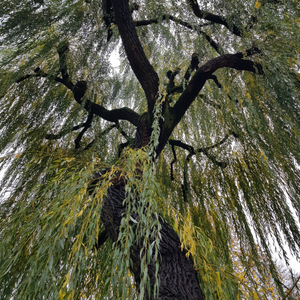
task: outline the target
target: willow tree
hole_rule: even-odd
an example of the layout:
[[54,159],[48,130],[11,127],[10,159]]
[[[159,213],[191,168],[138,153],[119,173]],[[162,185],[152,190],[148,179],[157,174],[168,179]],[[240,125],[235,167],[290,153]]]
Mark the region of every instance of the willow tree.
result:
[[[299,92],[300,6],[298,0],[274,0],[244,1],[214,0],[208,1],[140,0],[136,3],[120,0],[105,1],[95,0],[38,0],[26,1],[2,0],[1,5],[1,92],[1,165],[5,173],[2,177],[1,223],[0,294],[3,299],[207,299],[270,298],[267,289],[256,290],[257,277],[247,285],[235,267],[237,261],[246,270],[254,265],[262,283],[272,274],[278,289],[282,290],[272,259],[274,247],[287,259],[285,241],[292,253],[299,258],[300,234],[297,224],[300,216],[299,135]],[[117,57],[117,67],[112,64],[112,57]],[[234,256],[236,244],[240,254]]]

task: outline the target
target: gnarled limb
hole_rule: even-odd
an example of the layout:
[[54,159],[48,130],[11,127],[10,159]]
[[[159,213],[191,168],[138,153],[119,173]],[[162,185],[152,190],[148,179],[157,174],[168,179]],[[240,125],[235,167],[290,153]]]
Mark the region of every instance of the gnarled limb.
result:
[[[97,104],[93,102],[86,98],[83,103],[84,103],[83,107],[89,112],[91,112],[96,115],[108,121],[116,123],[120,120],[124,120],[128,121],[134,125],[137,126],[140,115],[131,109],[126,107],[111,110],[107,110],[104,106]],[[82,97],[83,97],[86,89],[84,81],[78,81],[75,85],[69,80],[65,80],[59,77],[53,78],[57,82],[61,83],[66,86],[70,90],[71,90],[74,95],[75,100],[80,104],[82,104]],[[36,77],[48,77],[48,73],[40,72],[36,74],[28,74],[20,78],[15,82],[19,83],[29,78]]]
[[49,75],[41,71],[42,70],[38,67],[34,69],[35,74],[28,74],[24,76],[23,76],[16,80],[16,83],[19,83],[27,79],[34,77],[46,77]]
[[126,107],[118,109],[110,110],[105,109],[102,105],[97,104],[93,102],[88,99],[82,101],[84,96],[87,89],[87,81],[79,81],[74,85],[70,79],[67,69],[67,64],[66,60],[68,51],[69,51],[67,41],[62,41],[57,50],[58,54],[59,54],[60,70],[63,78],[57,77],[56,76],[55,81],[59,82],[65,85],[69,89],[71,90],[74,95],[75,100],[80,104],[84,103],[84,108],[90,113],[92,113],[108,121],[116,123],[120,120],[126,120],[135,125],[137,124],[139,116],[136,112]]
[[189,84],[181,96],[178,100],[174,107],[174,111],[176,116],[176,120],[179,122],[182,117],[202,88],[207,80],[211,78],[212,74],[218,69],[227,67],[232,68],[238,70],[242,70],[249,71],[254,73],[263,74],[263,71],[261,65],[249,60],[242,59],[244,53],[238,53],[236,54],[227,54],[214,58],[210,60],[201,67],[195,74],[191,80]]

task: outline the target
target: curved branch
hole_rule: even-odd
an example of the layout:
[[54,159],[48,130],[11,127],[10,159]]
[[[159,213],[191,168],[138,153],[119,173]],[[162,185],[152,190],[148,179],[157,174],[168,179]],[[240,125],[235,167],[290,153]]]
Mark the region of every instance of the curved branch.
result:
[[160,153],[166,144],[171,134],[199,93],[208,79],[210,79],[214,72],[219,69],[227,67],[232,68],[238,70],[242,70],[249,71],[254,73],[263,75],[263,70],[261,65],[252,61],[243,59],[245,57],[256,53],[260,53],[260,50],[257,48],[251,48],[243,53],[229,54],[222,55],[214,58],[210,60],[197,70],[189,83],[173,107],[170,107],[170,115],[168,124],[163,124],[159,140],[159,144],[157,148],[157,155]]
[[69,47],[68,41],[66,40],[62,40],[64,41],[60,42],[57,48],[57,51],[59,55],[59,64],[62,77],[65,81],[68,81],[69,79],[69,75],[67,69],[67,57],[69,50],[68,45]]
[[[213,40],[208,34],[201,30],[199,29],[202,27],[210,25],[212,23],[208,23],[196,26],[184,21],[177,18],[171,15],[162,15],[162,20],[171,20],[175,23],[187,28],[191,30],[195,30],[200,34],[204,36],[209,43],[216,51],[218,53],[221,55],[225,53],[218,43]],[[134,23],[136,27],[148,25],[153,24],[157,24],[159,21],[159,19],[152,19],[148,20],[134,21]]]
[[296,281],[295,281],[293,285],[289,290],[286,295],[282,298],[282,300],[286,299],[292,292],[294,288],[295,288],[297,284],[300,279],[300,275]]
[[201,67],[194,75],[189,84],[174,106],[175,121],[176,125],[174,127],[176,126],[198,94],[208,79],[212,78],[212,74],[217,70],[225,67],[232,68],[238,70],[243,70],[248,71],[259,74],[263,74],[262,66],[252,61],[246,60],[242,58],[246,55],[251,55],[255,53],[259,53],[259,49],[251,49],[244,52],[246,53],[227,54],[214,58],[210,60]]
[[159,80],[158,76],[153,67],[149,62],[144,52],[136,31],[130,10],[128,0],[113,0],[113,7],[115,16],[119,31],[125,50],[128,59],[132,69],[141,84],[146,96],[148,104],[148,111],[151,115],[155,103],[158,90]]
[[[87,99],[82,101],[85,91],[87,88],[82,80],[78,82],[74,85],[70,80],[68,80],[58,77],[53,80],[64,85],[74,94],[75,99],[80,105],[84,104],[83,106],[87,111],[92,113],[108,121],[117,123],[120,120],[125,120],[131,122],[135,126],[137,126],[139,118],[139,114],[129,108],[125,107],[117,109],[108,110],[101,105],[95,103]],[[36,74],[29,74],[19,78],[16,82],[18,83],[32,77],[47,77],[48,74],[40,71]],[[49,139],[55,139],[56,137],[50,135]],[[73,130],[80,129],[78,128]]]
[[[162,20],[171,20],[178,24],[179,24],[190,29],[194,29],[197,27],[201,28],[202,27],[208,26],[212,24],[212,22],[198,25],[197,26],[193,26],[187,22],[181,20],[171,15],[167,14],[163,15],[162,14]],[[148,20],[142,20],[134,21],[134,23],[136,27],[145,26],[153,24],[157,24],[159,23],[159,19],[152,19]]]
[[[208,153],[208,150],[210,150],[221,145],[228,139],[230,135],[235,136],[233,137],[238,138],[238,134],[230,130],[228,135],[227,133],[224,138],[220,141],[210,146],[202,148],[200,148],[196,150],[191,146],[179,140],[169,140],[169,144],[172,146],[172,150],[174,155],[174,160],[170,163],[173,164],[176,162],[176,155],[175,151],[174,146],[177,146],[185,150],[189,151],[189,153],[187,157],[186,158],[186,162],[189,162],[192,156],[197,154],[195,153],[198,153],[196,152],[205,154],[212,162],[222,168],[223,168],[227,167],[227,163],[218,161],[215,156]],[[171,178],[174,178],[173,173],[173,167],[171,164]]]
[[19,83],[29,78],[36,77],[47,77],[48,75],[48,74],[41,71],[39,67],[35,68],[37,69],[34,69],[35,74],[28,74],[24,76],[23,76],[16,80],[16,83]]
[[196,0],[187,0],[188,5],[191,7],[194,13],[198,18],[202,19],[223,25],[228,29],[234,34],[238,36],[242,36],[243,35],[243,31],[237,26],[233,23],[230,23],[225,17],[213,14],[206,11],[201,10]]
[[108,110],[101,105],[95,103],[90,101],[91,100],[85,100],[84,104],[84,108],[88,111],[89,111],[108,121],[116,123],[120,120],[124,120],[128,121],[134,125],[135,126],[137,126],[140,115],[137,113],[131,109],[126,107],[120,108],[118,109]]
[[64,84],[67,88],[71,90],[77,103],[81,104],[84,103],[84,108],[90,113],[97,115],[105,120],[117,123],[120,120],[126,120],[130,122],[136,126],[139,116],[137,113],[130,109],[125,107],[120,109],[108,110],[102,106],[95,103],[87,99],[83,100],[84,95],[87,89],[87,81],[79,81],[74,85],[69,78],[69,75],[67,69],[67,55],[69,50],[67,41],[62,41],[59,45],[57,49],[59,56],[59,62],[62,78],[58,77],[55,78],[55,81]]
[[125,120],[131,122],[135,126],[137,126],[139,118],[139,114],[129,108],[125,107],[117,109],[108,110],[101,105],[97,104],[93,102],[88,99],[82,100],[82,99],[87,88],[82,81],[77,82],[75,85],[58,77],[54,80],[61,83],[71,90],[74,95],[76,102],[83,106],[87,111],[92,113],[108,121],[116,123],[120,120]]

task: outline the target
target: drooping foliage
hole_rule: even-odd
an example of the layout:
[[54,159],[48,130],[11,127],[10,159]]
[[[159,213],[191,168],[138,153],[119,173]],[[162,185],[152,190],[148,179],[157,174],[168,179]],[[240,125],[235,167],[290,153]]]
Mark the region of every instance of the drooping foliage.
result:
[[[100,0],[33,0],[27,1],[3,0],[0,5],[0,133],[1,168],[0,293],[4,299],[106,299],[110,298],[141,299],[150,292],[150,276],[147,270],[149,264],[155,262],[155,269],[159,269],[160,231],[163,218],[180,237],[181,249],[194,264],[205,299],[253,299],[269,297],[267,289],[258,291],[240,279],[235,268],[236,260],[246,270],[255,262],[256,272],[262,282],[272,279],[282,291],[272,258],[272,251],[279,250],[287,260],[285,243],[299,260],[300,240],[299,222],[300,218],[300,72],[300,2],[296,0],[235,1],[231,0],[187,1],[140,0],[129,4],[140,48],[130,48],[136,41],[117,11],[126,1],[113,1],[116,16],[108,17]],[[124,212],[116,240],[106,237],[101,209],[109,188],[120,180],[125,183]],[[134,278],[131,254],[137,242],[140,246],[140,279]],[[138,144],[136,129],[144,120],[148,120],[150,131],[146,144]],[[232,246],[233,236],[239,243],[239,257],[235,256]],[[156,294],[160,279],[156,271],[154,289]],[[94,173],[103,175],[95,188]],[[264,253],[264,260],[260,259],[258,248]]]

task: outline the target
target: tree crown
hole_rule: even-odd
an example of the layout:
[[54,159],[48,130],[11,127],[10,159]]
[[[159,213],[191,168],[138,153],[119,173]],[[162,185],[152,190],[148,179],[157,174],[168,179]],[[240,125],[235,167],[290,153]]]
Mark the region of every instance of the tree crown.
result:
[[[38,297],[105,297],[120,290],[123,296],[134,298],[138,292],[132,285],[129,254],[124,250],[133,243],[132,232],[123,230],[122,253],[110,239],[95,251],[103,224],[100,217],[102,200],[115,178],[126,177],[128,196],[127,211],[122,226],[128,229],[135,218],[129,208],[137,210],[138,221],[145,216],[145,207],[149,208],[148,219],[154,214],[162,216],[179,235],[187,256],[191,255],[204,293],[208,299],[234,299],[239,292],[255,296],[256,291],[245,289],[235,274],[234,261],[239,259],[246,268],[255,262],[262,280],[267,277],[265,266],[276,282],[278,278],[271,256],[272,242],[280,249],[286,259],[285,239],[295,257],[299,257],[300,235],[298,224],[300,216],[299,132],[300,90],[299,60],[300,14],[298,0],[224,1],[163,1],[141,0],[136,3],[126,1],[70,0],[59,1],[49,0],[18,1],[4,0],[1,5],[0,54],[1,165],[6,171],[1,181],[2,196],[1,209],[1,294],[18,298],[34,294]],[[141,229],[141,239],[156,240],[155,252],[159,247],[159,224],[158,217]],[[106,171],[93,197],[88,192],[93,172]],[[233,236],[239,241],[240,258],[232,256]],[[139,211],[133,201],[136,191],[141,192],[142,206]],[[114,68],[111,62],[111,53],[118,54],[119,66]],[[261,262],[257,244],[268,259]],[[145,254],[150,249],[145,242]],[[153,234],[147,231],[152,226]]]

